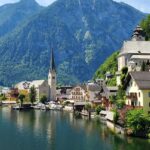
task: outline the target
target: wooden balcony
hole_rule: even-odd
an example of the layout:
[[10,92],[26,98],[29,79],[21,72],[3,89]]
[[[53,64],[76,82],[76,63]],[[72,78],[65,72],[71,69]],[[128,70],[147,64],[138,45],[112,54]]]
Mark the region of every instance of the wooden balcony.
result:
[[137,98],[137,93],[129,93],[131,94],[126,96],[128,100],[129,99],[133,101],[137,101],[138,97]]

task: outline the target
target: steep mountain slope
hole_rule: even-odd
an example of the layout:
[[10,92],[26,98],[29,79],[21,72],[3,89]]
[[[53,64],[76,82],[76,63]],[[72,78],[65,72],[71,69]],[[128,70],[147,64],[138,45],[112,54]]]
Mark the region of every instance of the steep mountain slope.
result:
[[117,52],[119,51],[115,52],[105,60],[103,64],[101,65],[100,66],[95,73],[93,78],[96,79],[102,79],[100,78],[105,79],[106,77],[106,73],[109,72],[113,75],[112,79],[107,81],[107,85],[112,86],[116,86],[116,73],[118,69],[118,62],[117,57],[118,59],[119,52]]
[[7,4],[0,7],[0,37],[3,36],[9,32],[10,32],[18,25],[22,23],[28,18],[37,13],[42,9],[42,7],[38,5],[35,1],[36,0],[21,0],[20,2],[13,4]]
[[34,79],[47,78],[48,68],[49,68],[50,48],[53,47],[56,59],[58,76],[59,83],[76,83],[90,79],[97,68],[113,51],[119,49],[123,40],[128,39],[133,29],[145,15],[133,8],[123,3],[117,3],[111,0],[58,0],[50,6],[46,8],[38,15],[26,23],[23,27],[16,30],[10,35],[0,40],[0,78],[1,84],[9,84],[23,80],[30,80]]

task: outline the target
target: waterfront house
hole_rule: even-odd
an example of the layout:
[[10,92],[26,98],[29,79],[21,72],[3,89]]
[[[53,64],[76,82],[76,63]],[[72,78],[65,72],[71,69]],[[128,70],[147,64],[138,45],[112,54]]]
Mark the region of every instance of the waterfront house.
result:
[[17,101],[18,99],[18,97],[19,93],[17,88],[11,88],[7,94],[6,93],[6,97],[7,101]]
[[70,98],[70,94],[73,87],[71,86],[62,86],[58,88],[57,89],[57,100],[63,101],[71,99]]
[[73,102],[80,101],[86,101],[87,99],[87,88],[85,84],[83,85],[78,85],[73,88],[70,93],[70,99],[73,100],[75,101]]
[[88,101],[93,102],[93,101],[97,101],[101,99],[100,90],[101,92],[101,86],[99,84],[92,82],[87,84],[87,89]]
[[126,97],[126,105],[135,108],[142,108],[145,112],[150,114],[150,72],[130,72],[126,79],[125,83]]

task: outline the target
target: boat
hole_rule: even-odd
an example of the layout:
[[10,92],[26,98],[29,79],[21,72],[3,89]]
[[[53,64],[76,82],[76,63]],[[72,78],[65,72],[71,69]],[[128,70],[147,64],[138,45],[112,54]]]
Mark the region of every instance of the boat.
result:
[[17,106],[13,106],[12,109],[15,110],[21,110],[22,109],[18,104]]

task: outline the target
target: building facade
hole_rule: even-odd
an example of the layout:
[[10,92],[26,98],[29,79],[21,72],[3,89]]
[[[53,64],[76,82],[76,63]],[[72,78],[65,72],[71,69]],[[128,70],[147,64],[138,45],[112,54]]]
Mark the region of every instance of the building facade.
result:
[[137,108],[142,108],[144,111],[145,112],[150,114],[150,72],[131,72],[130,74],[129,72],[128,78],[126,89],[126,104],[127,106],[131,106]]
[[73,102],[80,101],[86,101],[87,99],[87,89],[86,85],[79,85],[77,86],[76,86],[71,90],[70,95],[70,99],[73,100],[75,101]]

